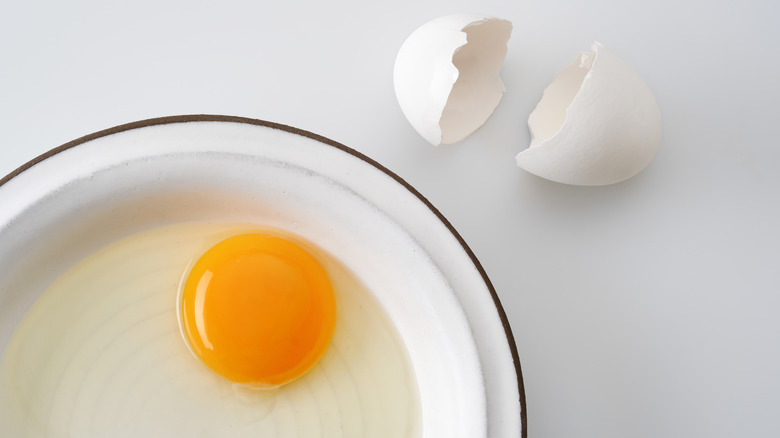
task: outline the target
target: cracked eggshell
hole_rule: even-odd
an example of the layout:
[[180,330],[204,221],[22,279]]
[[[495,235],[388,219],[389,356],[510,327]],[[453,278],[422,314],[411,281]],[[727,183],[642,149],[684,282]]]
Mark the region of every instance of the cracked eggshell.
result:
[[507,50],[506,44],[511,34],[512,26],[509,21],[478,14],[453,14],[433,19],[415,30],[404,42],[397,55],[394,70],[394,83],[397,99],[404,114],[414,128],[428,141],[434,145],[456,143],[481,127],[497,107],[505,90],[499,71]]
[[617,183],[632,177],[648,165],[655,154],[661,140],[661,118],[658,106],[649,88],[635,70],[619,57],[599,43],[593,43],[590,52],[582,52],[575,62],[562,71],[545,90],[542,98],[528,120],[532,138],[530,147],[516,155],[517,164],[527,171],[541,177],[564,184],[595,186]]

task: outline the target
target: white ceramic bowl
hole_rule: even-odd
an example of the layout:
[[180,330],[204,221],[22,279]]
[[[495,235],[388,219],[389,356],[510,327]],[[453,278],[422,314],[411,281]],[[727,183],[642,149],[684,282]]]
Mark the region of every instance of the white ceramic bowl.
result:
[[496,294],[479,262],[447,220],[419,193],[392,172],[358,152],[320,136],[286,126],[256,120],[222,116],[180,116],[141,121],[95,133],[52,150],[0,180],[0,351],[4,350],[14,328],[40,293],[75,261],[102,246],[134,232],[179,222],[208,220],[250,222],[281,228],[295,233],[334,255],[365,283],[385,309],[406,344],[419,385],[424,437],[526,437],[525,402],[520,367],[511,331]]

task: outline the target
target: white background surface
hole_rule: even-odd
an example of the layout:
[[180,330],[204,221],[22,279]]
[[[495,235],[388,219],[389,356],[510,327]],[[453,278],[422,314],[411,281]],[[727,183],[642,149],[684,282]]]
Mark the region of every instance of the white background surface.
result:
[[[166,115],[201,113],[247,116],[296,126],[339,141],[372,157],[406,179],[443,212],[474,250],[494,283],[512,323],[523,368],[530,437],[780,437],[780,211],[780,147],[778,136],[780,5],[770,0],[734,1],[426,1],[398,0],[391,2],[133,1],[5,2],[0,19],[0,174],[5,174],[44,151],[91,132],[132,121]],[[595,39],[603,43],[636,67],[654,92],[663,113],[664,131],[660,152],[645,171],[624,183],[600,188],[568,187],[536,178],[514,166],[514,156],[530,143],[526,121],[545,85]],[[502,74],[507,91],[495,114],[481,130],[459,144],[434,148],[417,135],[400,113],[393,91],[392,70],[396,52],[407,35],[430,18],[458,11],[482,12],[511,20],[515,24]]]

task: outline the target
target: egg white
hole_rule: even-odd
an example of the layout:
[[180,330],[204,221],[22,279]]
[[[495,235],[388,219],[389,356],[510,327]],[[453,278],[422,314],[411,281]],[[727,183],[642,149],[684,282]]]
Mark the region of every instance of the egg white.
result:
[[0,423],[8,436],[29,437],[351,437],[419,437],[421,419],[416,381],[405,347],[387,316],[371,294],[349,270],[323,252],[312,248],[328,273],[336,291],[338,314],[333,341],[319,364],[298,380],[272,391],[243,390],[218,376],[192,355],[182,338],[177,318],[177,291],[183,271],[206,248],[247,227],[200,223],[182,224],[148,231],[117,241],[77,263],[42,294],[15,330],[0,363]]

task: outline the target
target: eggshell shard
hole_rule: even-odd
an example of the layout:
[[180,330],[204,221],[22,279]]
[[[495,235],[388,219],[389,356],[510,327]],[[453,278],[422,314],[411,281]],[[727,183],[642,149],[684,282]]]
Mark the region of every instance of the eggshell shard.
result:
[[398,52],[394,70],[394,84],[397,98],[404,114],[412,125],[426,140],[435,145],[456,143],[475,131],[485,123],[499,103],[505,89],[498,73],[507,51],[506,44],[511,34],[512,26],[509,21],[478,14],[453,14],[434,19],[421,26],[408,37]]
[[545,90],[542,98],[528,120],[532,138],[530,146],[516,156],[518,166],[533,174],[557,182],[575,185],[596,186],[617,183],[634,176],[649,164],[656,152],[661,140],[661,118],[658,106],[650,90],[638,73],[619,57],[599,43],[593,43],[590,52],[582,52],[577,60],[561,72]]

